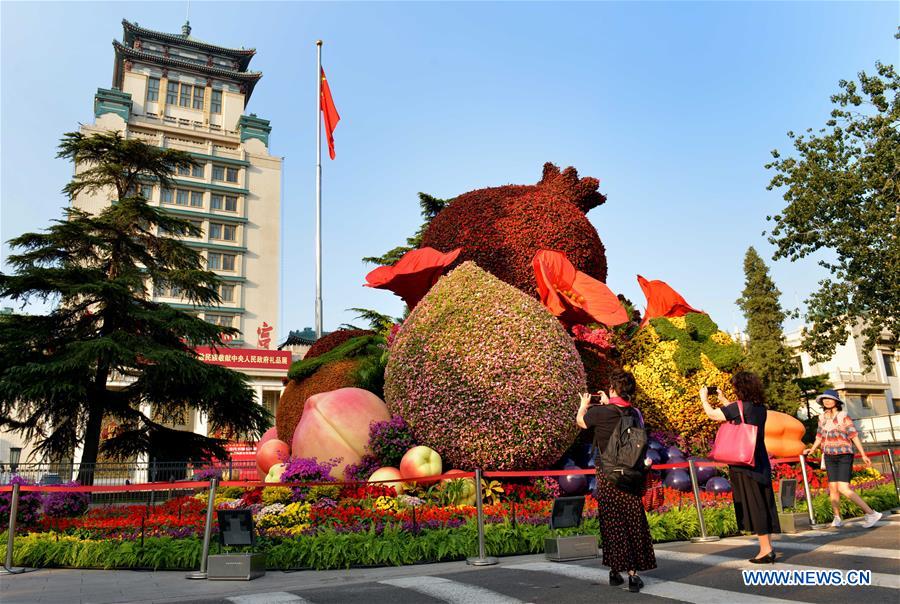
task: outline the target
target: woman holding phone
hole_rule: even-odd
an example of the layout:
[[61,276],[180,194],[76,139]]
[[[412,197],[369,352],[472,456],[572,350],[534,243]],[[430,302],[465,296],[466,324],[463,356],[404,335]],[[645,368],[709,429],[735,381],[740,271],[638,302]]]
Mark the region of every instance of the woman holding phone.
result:
[[[598,502],[598,519],[602,542],[603,559],[602,564],[610,568],[609,581],[611,586],[623,585],[624,581],[621,572],[628,571],[628,590],[636,594],[644,585],[637,572],[656,568],[656,560],[642,499],[642,493],[625,492],[606,480],[604,475],[598,471],[594,496]],[[637,387],[633,376],[620,369],[610,375],[609,397],[601,391],[597,404],[591,404],[591,394],[581,394],[581,404],[576,416],[576,424],[583,429],[594,428],[594,443],[599,451],[605,450],[610,438],[624,414],[630,414],[643,426],[642,414],[631,404]]]
[[699,394],[706,416],[717,422],[741,420],[758,428],[754,452],[753,466],[728,465],[733,489],[733,499],[738,528],[744,531],[756,533],[759,541],[759,554],[748,561],[758,564],[775,562],[776,556],[771,543],[770,534],[781,532],[772,485],[772,471],[764,441],[767,412],[762,382],[755,374],[741,370],[733,376],[731,382],[741,400],[731,403],[720,393],[716,394],[722,407],[713,409],[708,400],[711,391],[706,387],[701,388]]

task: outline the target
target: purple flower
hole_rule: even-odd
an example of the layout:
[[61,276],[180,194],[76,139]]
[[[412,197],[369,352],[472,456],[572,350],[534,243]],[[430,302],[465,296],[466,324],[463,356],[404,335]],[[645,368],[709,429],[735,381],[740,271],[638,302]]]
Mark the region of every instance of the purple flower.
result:
[[[17,513],[17,522],[24,526],[28,526],[36,524],[40,516],[43,501],[42,494],[35,492],[20,492]],[[0,493],[0,526],[8,527],[11,503],[11,492],[6,493]],[[18,475],[14,475],[8,483],[11,486],[15,484],[24,485],[33,485],[34,483]]]
[[[89,507],[91,498],[89,493],[85,492],[52,492],[47,494],[44,503],[44,514],[49,517],[70,517],[79,516],[85,513]],[[72,481],[62,486],[80,486],[77,481]]]
[[369,433],[369,449],[379,465],[383,467],[398,467],[401,459],[408,450],[416,445],[409,426],[403,418],[395,414],[390,420],[371,423]]

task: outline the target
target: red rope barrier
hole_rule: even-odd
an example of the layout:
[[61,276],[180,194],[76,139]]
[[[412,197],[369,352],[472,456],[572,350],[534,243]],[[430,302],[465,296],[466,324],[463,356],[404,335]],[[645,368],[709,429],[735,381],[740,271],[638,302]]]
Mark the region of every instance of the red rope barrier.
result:
[[[99,493],[122,492],[141,492],[171,490],[205,489],[211,485],[208,481],[182,481],[176,482],[146,483],[127,485],[73,486],[58,486],[20,485],[20,492],[84,492]],[[268,487],[357,486],[392,483],[404,481],[433,482],[448,479],[474,478],[474,472],[455,472],[417,478],[413,479],[404,477],[374,481],[329,481],[281,483],[269,483],[248,480],[222,481],[217,484],[221,487],[230,487],[251,488]],[[572,469],[531,471],[488,471],[483,473],[484,478],[513,478],[582,475],[591,475],[595,473],[595,469],[570,468]],[[658,464],[651,466],[651,470],[686,469],[690,466],[687,462],[672,464]],[[711,461],[695,461],[695,467],[722,467],[728,464]],[[791,463],[799,461],[799,456],[772,459],[772,463]],[[887,456],[888,450],[868,453],[868,457]],[[0,493],[12,492],[12,485],[2,485],[0,489]],[[900,448],[892,452],[900,456]],[[819,461],[807,459],[816,463]]]

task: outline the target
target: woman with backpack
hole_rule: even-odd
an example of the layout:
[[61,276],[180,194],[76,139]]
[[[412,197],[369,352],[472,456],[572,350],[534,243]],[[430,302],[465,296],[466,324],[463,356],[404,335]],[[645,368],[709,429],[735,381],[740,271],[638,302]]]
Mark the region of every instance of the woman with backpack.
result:
[[[621,573],[627,570],[629,591],[637,594],[644,585],[637,573],[656,568],[656,560],[642,499],[643,487],[625,490],[608,481],[601,470],[601,464],[599,458],[596,462],[598,470],[594,496],[598,502],[598,516],[603,552],[602,564],[610,568],[609,581],[613,587],[625,583]],[[636,387],[634,377],[621,370],[615,370],[610,377],[609,396],[600,392],[600,404],[591,405],[591,394],[581,394],[581,403],[576,418],[576,424],[583,429],[594,428],[594,445],[598,454],[606,450],[610,437],[615,431],[623,417],[629,416],[642,427],[643,420],[639,411],[631,405]]]
[[772,470],[765,444],[765,426],[767,414],[763,385],[759,377],[751,372],[741,371],[733,375],[731,382],[739,398],[737,402],[729,402],[720,391],[717,395],[721,408],[713,408],[708,401],[708,387],[701,387],[699,394],[706,416],[717,422],[736,421],[756,426],[757,430],[752,466],[728,465],[732,485],[734,507],[739,530],[756,533],[759,541],[759,554],[748,561],[755,564],[774,563],[777,558],[771,543],[770,534],[781,532],[772,484]]
[[821,446],[829,483],[829,494],[834,516],[831,526],[835,528],[841,527],[843,523],[840,514],[840,499],[841,495],[849,499],[863,510],[865,517],[862,527],[867,528],[874,526],[883,515],[873,510],[864,500],[850,488],[854,445],[860,453],[862,461],[867,467],[871,466],[871,461],[865,452],[852,419],[843,410],[843,402],[836,391],[829,389],[815,399],[822,406],[824,411],[819,417],[816,439],[812,447],[803,451],[807,456]]

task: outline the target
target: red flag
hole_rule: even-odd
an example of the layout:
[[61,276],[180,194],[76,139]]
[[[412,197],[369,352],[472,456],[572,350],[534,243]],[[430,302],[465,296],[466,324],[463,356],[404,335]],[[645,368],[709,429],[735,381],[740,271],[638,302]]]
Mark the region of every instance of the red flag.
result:
[[685,299],[666,283],[659,280],[648,281],[639,274],[637,277],[639,284],[647,299],[647,308],[641,325],[645,325],[650,319],[660,317],[679,317],[689,313],[702,313],[703,311],[695,309],[688,304]]
[[333,133],[340,119],[340,117],[334,103],[324,70],[325,69],[321,69],[320,97],[321,103],[321,110],[323,114],[327,136],[330,158],[334,161],[335,155]]

